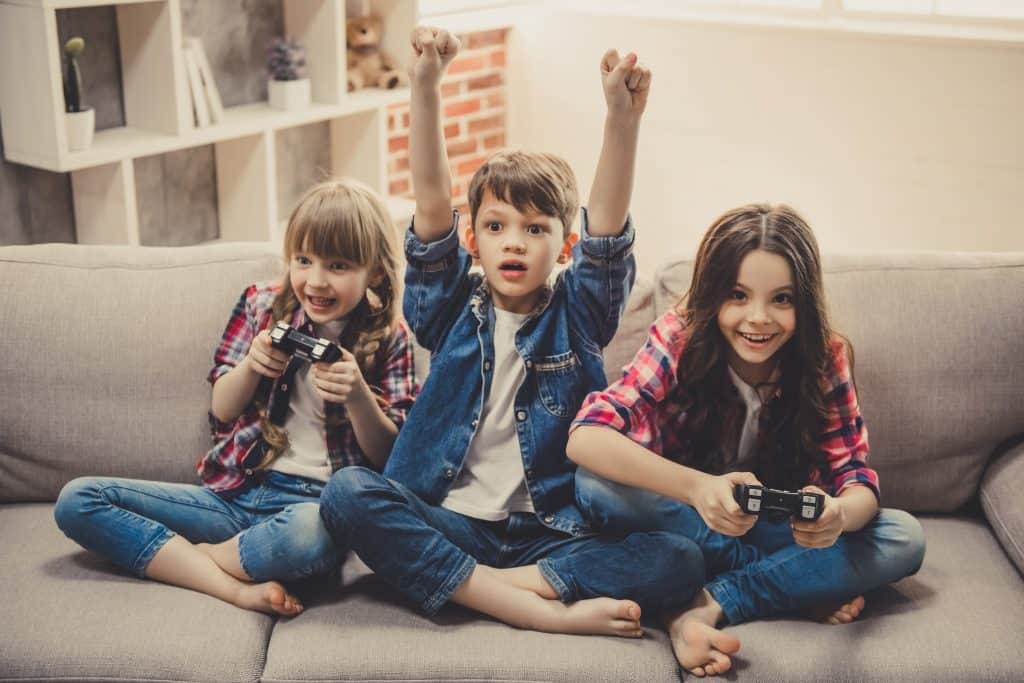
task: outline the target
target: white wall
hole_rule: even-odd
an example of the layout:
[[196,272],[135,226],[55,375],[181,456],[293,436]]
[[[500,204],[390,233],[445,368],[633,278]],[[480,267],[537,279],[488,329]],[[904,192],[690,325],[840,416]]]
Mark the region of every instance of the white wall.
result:
[[683,19],[600,16],[568,11],[530,15],[516,26],[510,47],[509,140],[513,145],[563,154],[577,171],[585,200],[599,151],[604,109],[598,74],[598,62],[606,46],[635,51],[655,72],[651,98],[642,128],[633,214],[641,234],[637,249],[641,269],[649,271],[673,253],[692,255],[703,231],[723,210],[751,201],[787,201],[803,213],[815,229],[823,251],[876,250],[1024,250],[1024,44],[858,34],[833,30],[754,26]]

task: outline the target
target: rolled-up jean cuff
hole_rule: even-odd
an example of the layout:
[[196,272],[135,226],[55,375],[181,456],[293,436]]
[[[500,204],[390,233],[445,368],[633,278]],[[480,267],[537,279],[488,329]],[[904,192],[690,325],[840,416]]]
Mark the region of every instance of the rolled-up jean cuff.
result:
[[148,565],[159,550],[176,534],[166,529],[161,529],[150,541],[139,554],[130,569],[140,577],[145,579]]
[[538,568],[542,575],[545,579],[559,595],[559,599],[563,602],[569,602],[574,601],[575,596],[566,582],[562,579],[551,565],[551,560],[545,558],[538,561]]
[[458,567],[449,576],[439,588],[421,604],[421,611],[428,616],[433,616],[449,601],[452,595],[465,581],[476,567],[477,561],[471,556],[465,555]]
[[714,582],[705,586],[705,588],[722,609],[727,623],[733,625],[740,623],[744,620],[737,607],[736,601],[733,598],[729,590],[723,583]]
[[246,534],[253,528],[251,527],[241,532],[238,539],[238,555],[239,563],[246,575],[253,581],[260,581],[269,580],[269,577],[260,577],[253,573],[250,563],[246,559],[243,544]]

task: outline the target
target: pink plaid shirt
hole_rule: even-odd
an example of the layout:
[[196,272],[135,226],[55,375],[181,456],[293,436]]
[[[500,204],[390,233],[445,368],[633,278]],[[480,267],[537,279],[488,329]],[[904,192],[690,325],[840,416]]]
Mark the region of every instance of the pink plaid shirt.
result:
[[[688,338],[683,320],[674,310],[670,310],[652,325],[647,341],[623,372],[622,378],[604,390],[588,394],[572,426],[599,425],[615,429],[643,447],[686,465],[688,454],[680,434],[686,418],[677,381],[678,362]],[[828,461],[829,480],[824,482],[815,467],[808,474],[808,484],[815,484],[835,497],[851,485],[866,485],[878,496],[879,486],[877,473],[867,466],[868,433],[860,412],[844,344],[838,339],[832,342],[833,363],[831,372],[822,378],[828,410],[828,420],[820,438],[821,457]]]
[[[263,457],[265,444],[256,407],[251,403],[233,423],[220,422],[211,412],[209,416],[214,446],[199,462],[197,469],[204,485],[219,493],[228,494],[245,483]],[[272,304],[279,288],[277,283],[252,284],[245,290],[236,304],[214,357],[214,365],[207,379],[212,384],[235,367],[245,358],[255,336],[270,324]],[[386,401],[385,414],[400,428],[404,422],[416,394],[411,334],[403,321],[396,321],[387,348],[378,357],[377,376],[364,378],[376,394]],[[350,423],[345,423],[338,428],[326,430],[325,447],[333,471],[348,465],[373,466],[362,452]],[[289,400],[290,379],[303,361],[294,357],[284,374],[272,383],[267,410],[274,411],[276,403]],[[295,328],[315,337],[313,328],[300,307],[289,322]],[[344,412],[344,405],[329,403],[324,406],[327,417]],[[265,391],[270,378],[264,378],[258,391]]]

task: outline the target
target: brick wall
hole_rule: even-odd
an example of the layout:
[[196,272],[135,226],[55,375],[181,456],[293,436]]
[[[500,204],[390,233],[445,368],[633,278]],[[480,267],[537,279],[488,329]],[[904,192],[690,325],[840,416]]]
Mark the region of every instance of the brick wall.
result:
[[[466,194],[471,176],[489,155],[506,145],[505,129],[506,121],[505,65],[507,29],[500,29],[460,35],[462,49],[459,55],[449,66],[447,74],[441,84],[444,130],[452,177],[453,203],[465,217],[461,226],[468,225],[468,208]],[[388,173],[389,195],[412,197],[408,155],[409,104],[402,103],[390,106],[388,120]]]

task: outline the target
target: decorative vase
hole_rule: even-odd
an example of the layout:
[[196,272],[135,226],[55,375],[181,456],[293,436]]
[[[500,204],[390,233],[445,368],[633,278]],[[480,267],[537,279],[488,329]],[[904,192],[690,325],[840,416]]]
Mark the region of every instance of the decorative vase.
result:
[[85,150],[91,146],[95,127],[95,110],[90,106],[87,110],[76,112],[66,112],[65,114],[68,148],[71,152]]
[[311,101],[311,84],[309,78],[297,79],[299,80],[282,81],[272,80],[268,81],[269,104],[272,108],[280,110],[293,110],[308,107]]

